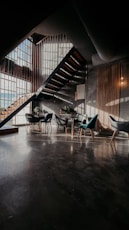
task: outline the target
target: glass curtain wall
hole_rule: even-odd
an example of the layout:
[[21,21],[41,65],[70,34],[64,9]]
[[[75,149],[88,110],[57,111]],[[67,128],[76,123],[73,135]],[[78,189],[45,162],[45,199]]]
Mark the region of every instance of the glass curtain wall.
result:
[[56,36],[52,36],[46,37],[43,41],[41,45],[41,73],[43,77],[44,75],[44,80],[46,80],[52,72],[58,65],[66,55],[73,46],[73,45],[68,39],[66,36],[61,34],[61,35]]
[[[32,43],[26,39],[25,41],[24,41],[5,57],[3,61],[1,62],[0,67],[0,111],[3,111],[7,109],[11,108],[11,105],[19,101],[21,105],[21,99],[22,97],[24,103],[24,96],[31,93],[31,82],[29,79],[30,74],[32,67]],[[20,124],[25,123],[25,115],[24,115],[26,111],[29,111],[29,106],[26,107],[26,108],[21,111],[8,122],[10,124]],[[1,120],[4,119],[4,114],[2,117],[1,115]],[[6,118],[7,114],[5,114]]]

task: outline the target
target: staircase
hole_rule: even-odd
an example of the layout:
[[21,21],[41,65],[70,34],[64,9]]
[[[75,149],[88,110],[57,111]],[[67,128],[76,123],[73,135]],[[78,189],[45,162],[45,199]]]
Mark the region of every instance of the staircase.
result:
[[52,95],[53,96],[57,96],[59,92],[62,89],[67,86],[72,88],[76,86],[76,85],[83,84],[85,83],[86,73],[86,61],[83,57],[78,51],[75,47],[73,47],[64,58],[57,67],[51,74],[48,79],[44,82],[43,86],[41,86],[37,92],[37,95],[41,93],[46,94]]
[[32,94],[28,94],[26,95],[25,95],[21,97],[15,101],[9,106],[7,108],[0,112],[0,121],[2,121],[4,119],[14,111],[20,106],[27,100],[32,96]]
[[[66,87],[71,87],[71,89],[76,86],[76,85],[85,83],[86,73],[86,61],[83,57],[78,51],[75,47],[73,47],[64,58],[44,83],[37,91],[36,93],[23,96],[16,101],[8,107],[3,111],[0,112],[0,128],[5,124],[22,109],[35,98],[39,96],[41,94],[48,94],[52,96],[58,97],[60,96],[59,92]],[[64,93],[61,95],[63,96],[66,94]]]

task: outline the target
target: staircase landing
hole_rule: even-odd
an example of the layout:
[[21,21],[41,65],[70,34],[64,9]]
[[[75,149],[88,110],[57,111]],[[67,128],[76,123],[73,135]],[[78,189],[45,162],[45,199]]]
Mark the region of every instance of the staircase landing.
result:
[[4,126],[0,128],[0,135],[4,135],[18,132],[18,127],[10,126]]

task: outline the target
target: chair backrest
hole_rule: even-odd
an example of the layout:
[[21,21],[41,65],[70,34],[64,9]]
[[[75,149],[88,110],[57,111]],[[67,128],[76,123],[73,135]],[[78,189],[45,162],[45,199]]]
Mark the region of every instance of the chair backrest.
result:
[[114,130],[122,131],[127,132],[129,133],[129,121],[118,121],[114,119],[110,114],[109,117],[109,118],[111,126],[113,129]]
[[91,129],[95,128],[95,124],[98,116],[98,114],[97,114],[91,118],[87,125],[87,128],[91,128]]
[[30,113],[25,113],[26,120],[31,123],[35,123],[40,121],[40,117],[37,117]]
[[114,130],[117,130],[118,129],[118,125],[116,120],[114,119],[115,118],[110,115],[109,116],[109,117],[109,118],[111,126]]
[[66,126],[68,122],[68,118],[65,119],[61,118],[55,114],[55,118],[58,125],[61,126]]
[[113,118],[110,114],[109,117],[112,122],[113,121],[117,122],[114,117]]
[[44,121],[44,122],[48,122],[46,123],[51,122],[53,115],[53,113],[48,113],[45,118]]

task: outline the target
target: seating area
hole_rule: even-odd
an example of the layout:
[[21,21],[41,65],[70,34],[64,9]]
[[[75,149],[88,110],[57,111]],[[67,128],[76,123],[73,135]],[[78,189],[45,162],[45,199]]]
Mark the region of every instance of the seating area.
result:
[[[117,140],[120,138],[125,137],[129,137],[129,121],[119,121],[115,119],[112,115],[109,115],[110,127],[106,128],[103,127],[99,118],[98,114],[94,115],[93,117],[87,118],[87,120],[83,119],[82,121],[78,120],[78,118],[67,118],[67,116],[61,117],[55,113],[49,113],[51,112],[39,116],[29,113],[25,113],[26,121],[27,121],[26,126],[27,130],[37,133],[48,134],[48,133],[57,134],[62,134],[73,137],[86,137],[90,135],[91,136],[91,140],[94,141],[96,137],[105,137],[110,144],[116,139]],[[9,128],[1,128],[0,133],[2,135],[11,133],[18,132],[19,127],[13,127],[10,129],[8,125],[7,127]],[[128,134],[124,136],[123,132]]]
[[38,127],[38,131],[42,133],[48,133],[48,131],[52,132],[52,128],[53,124],[52,119],[58,130],[54,130],[53,133],[61,133],[66,135],[77,136],[85,136],[90,135],[93,142],[96,135],[97,136],[109,137],[110,139],[110,144],[114,140],[118,133],[122,131],[123,132],[127,133],[129,137],[129,121],[116,121],[114,117],[110,115],[109,117],[111,128],[104,128],[101,123],[101,122],[98,118],[98,114],[96,114],[92,117],[91,117],[86,121],[85,119],[81,121],[75,118],[61,117],[55,113],[48,113],[44,116],[37,116],[26,112],[25,116],[27,121],[26,125],[30,124],[28,125],[33,129],[31,130],[36,130],[36,127]]

